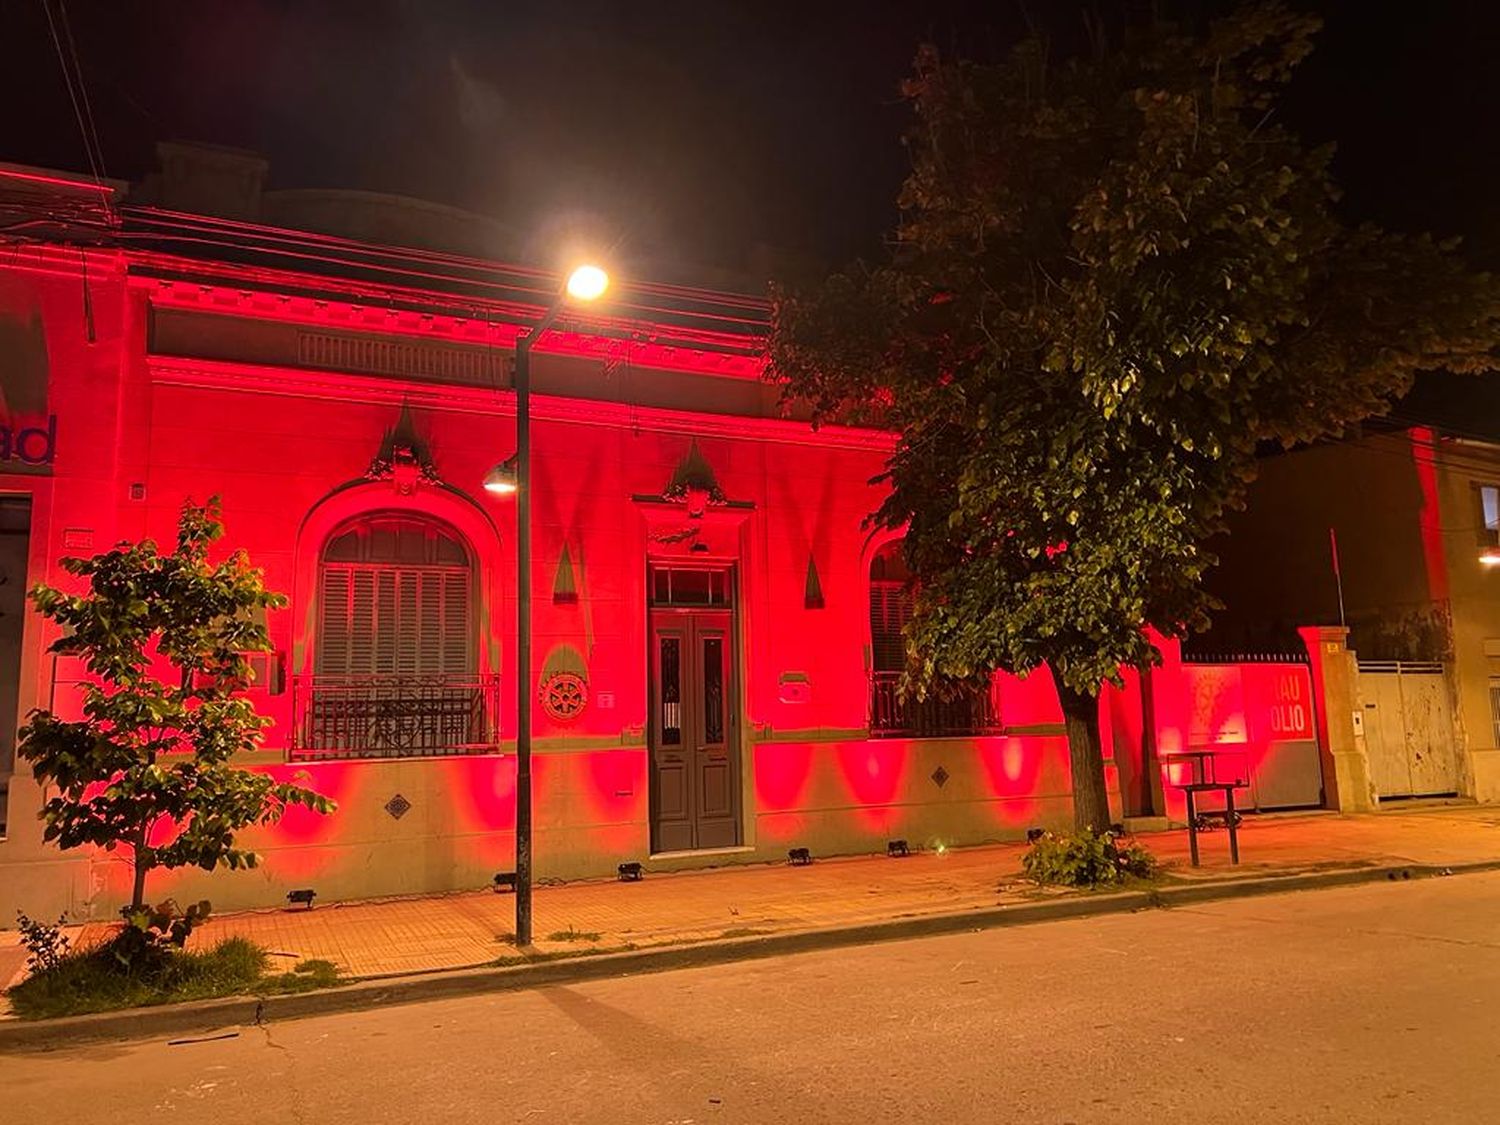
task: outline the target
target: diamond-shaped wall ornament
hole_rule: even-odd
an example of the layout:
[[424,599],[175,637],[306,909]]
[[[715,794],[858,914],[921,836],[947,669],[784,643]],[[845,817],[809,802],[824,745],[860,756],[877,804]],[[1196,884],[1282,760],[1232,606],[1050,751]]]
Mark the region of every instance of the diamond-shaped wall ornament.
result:
[[383,806],[385,811],[395,820],[401,819],[412,807],[411,802],[400,793],[396,793]]
[[940,788],[944,787],[950,776],[948,772],[943,766],[939,765],[930,776],[934,783]]

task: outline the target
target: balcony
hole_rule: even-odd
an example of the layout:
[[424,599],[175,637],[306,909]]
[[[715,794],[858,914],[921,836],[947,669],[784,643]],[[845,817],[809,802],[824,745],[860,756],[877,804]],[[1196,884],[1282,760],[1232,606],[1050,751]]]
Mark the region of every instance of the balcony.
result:
[[294,677],[293,686],[294,725],[291,755],[295,760],[376,759],[442,756],[491,752],[498,741],[499,679],[497,675],[438,676],[313,676]]
[[870,728],[872,737],[932,738],[973,736],[998,733],[1001,721],[990,692],[966,686],[951,698],[901,699],[897,689],[901,674],[896,672],[874,672],[871,677]]

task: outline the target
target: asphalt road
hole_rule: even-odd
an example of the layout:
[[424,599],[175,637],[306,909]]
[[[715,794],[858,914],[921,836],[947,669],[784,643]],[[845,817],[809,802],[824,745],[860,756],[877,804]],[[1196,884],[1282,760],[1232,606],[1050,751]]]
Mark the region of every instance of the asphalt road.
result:
[[258,1123],[551,1122],[605,1123],[1006,1122],[1093,1123],[1500,1122],[1500,878],[1499,874],[1349,888],[846,949],[754,962],[281,1023],[218,1042],[91,1047],[47,1054],[0,1056],[0,1121],[111,1125],[177,1113],[229,1125]]

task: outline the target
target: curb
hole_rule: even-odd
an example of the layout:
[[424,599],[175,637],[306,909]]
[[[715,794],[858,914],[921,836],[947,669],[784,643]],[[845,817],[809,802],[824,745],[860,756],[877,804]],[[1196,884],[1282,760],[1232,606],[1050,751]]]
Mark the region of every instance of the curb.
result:
[[1227,880],[982,908],[973,910],[677,946],[667,946],[511,966],[441,970],[366,979],[335,988],[297,994],[224,998],[39,1021],[8,1020],[0,1024],[0,1052],[46,1050],[96,1041],[208,1036],[279,1020],[367,1010],[386,1006],[583,982],[619,976],[669,971],[865,944],[1131,912],[1300,891],[1500,870],[1500,859],[1455,865],[1407,864]]

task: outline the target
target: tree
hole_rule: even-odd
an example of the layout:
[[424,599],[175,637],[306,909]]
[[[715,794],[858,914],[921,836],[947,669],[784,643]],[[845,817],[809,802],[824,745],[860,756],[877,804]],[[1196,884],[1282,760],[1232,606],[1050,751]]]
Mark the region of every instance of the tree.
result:
[[252,676],[247,654],[270,648],[258,611],[284,606],[285,598],[268,590],[242,550],[219,563],[209,562],[209,546],[224,532],[216,496],[205,506],[183,505],[175,550],[163,554],[149,538],[87,559],[67,558],[61,564],[65,572],[88,580],[88,593],[73,595],[40,583],[29,594],[41,613],[64,629],[49,651],[82,660],[91,678],[83,687],[82,720],[68,721],[47,710],[33,711],[20,732],[19,754],[31,763],[37,780],[58,790],[41,809],[45,839],[67,849],[87,845],[130,848],[135,873],[130,911],[142,908],[147,874],[154,868],[255,867],[257,855],[236,845],[235,834],[248,826],[276,823],[290,803],[329,813],[335,804],[311,790],[232,765],[233,758],[258,746],[265,720],[243,694]]
[[1255,3],[1195,33],[1159,23],[1095,43],[1085,56],[1055,60],[1042,37],[1028,38],[996,65],[946,61],[924,47],[904,91],[915,118],[906,139],[911,159],[891,260],[874,268],[855,266],[807,292],[775,291],[769,369],[789,399],[810,402],[816,423],[845,420],[886,425],[900,436],[884,477],[890,493],[871,518],[880,528],[906,529],[906,560],[918,579],[903,690],[922,694],[944,681],[1051,667],[1067,724],[1077,825],[1100,828],[1109,820],[1099,741],[1097,697],[1103,685],[1159,660],[1146,627],[1175,638],[1206,625],[1213,603],[1201,583],[1215,561],[1205,544],[1244,498],[1263,444],[1316,441],[1384,408],[1420,369],[1485,370],[1495,367],[1500,308],[1491,279],[1468,271],[1452,245],[1342,222],[1330,173],[1331,148],[1306,148],[1276,117],[1277,101],[1320,23],[1276,3]]

